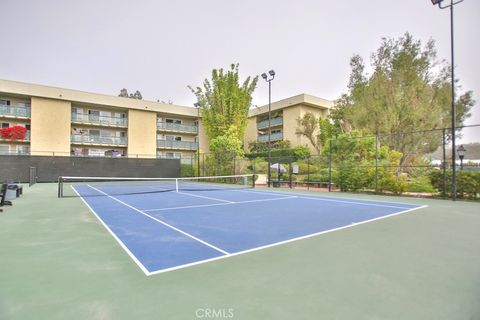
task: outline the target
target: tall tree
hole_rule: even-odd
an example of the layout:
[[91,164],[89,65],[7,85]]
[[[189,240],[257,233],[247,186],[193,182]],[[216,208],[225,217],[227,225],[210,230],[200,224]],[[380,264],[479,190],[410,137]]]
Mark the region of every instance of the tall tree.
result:
[[[355,129],[372,134],[379,132],[393,134],[382,139],[383,144],[402,153],[401,164],[412,162],[419,156],[437,149],[442,140],[439,132],[417,135],[397,134],[401,132],[409,132],[441,128],[450,126],[450,109],[451,101],[449,80],[451,69],[445,62],[440,63],[437,59],[434,41],[430,40],[423,48],[420,41],[414,40],[411,34],[407,33],[398,39],[383,39],[379,48],[371,57],[371,74],[365,73],[365,65],[362,58],[358,55],[353,56],[350,63],[352,69],[347,93],[343,94],[337,101],[332,117],[345,132]],[[469,111],[474,104],[471,90],[458,96],[455,102],[457,110],[457,125],[461,125],[469,115]]]
[[310,142],[315,149],[318,155],[321,153],[322,149],[326,144],[329,139],[336,135],[340,134],[340,129],[336,126],[334,121],[330,117],[326,118],[316,117],[312,112],[306,112],[303,117],[297,119],[297,123],[296,134],[305,136]]
[[[189,88],[196,97],[199,105],[203,123],[210,141],[218,141],[210,145],[216,150],[210,150],[213,152],[217,150],[227,150],[232,151],[232,145],[228,146],[219,146],[228,139],[217,138],[223,136],[234,138],[238,141],[242,141],[245,134],[248,118],[248,112],[251,106],[252,96],[257,84],[258,76],[253,78],[249,77],[240,84],[239,69],[239,64],[232,64],[229,70],[225,71],[222,69],[213,69],[211,79],[205,79],[203,83],[203,87]],[[241,144],[233,143],[236,148],[236,153],[242,153]]]

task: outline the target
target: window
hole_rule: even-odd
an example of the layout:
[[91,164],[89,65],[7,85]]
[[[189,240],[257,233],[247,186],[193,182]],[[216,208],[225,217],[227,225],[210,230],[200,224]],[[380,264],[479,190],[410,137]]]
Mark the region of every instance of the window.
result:
[[5,105],[9,106],[10,104],[10,100],[0,99],[0,105]]
[[276,130],[271,130],[271,134],[281,133],[283,131],[280,129],[274,129]]
[[173,159],[181,159],[182,157],[182,153],[180,152],[166,152],[165,155],[166,158]]
[[17,154],[23,155],[31,153],[30,152],[30,148],[29,146],[21,145],[17,145]]
[[3,122],[1,124],[1,128],[8,128],[9,127],[9,123]]
[[0,145],[0,154],[9,154],[10,147],[9,145],[1,144]]
[[100,112],[97,110],[88,110],[89,120],[90,121],[98,121],[100,116]]
[[17,107],[25,108],[30,106],[30,104],[26,102],[17,102]]
[[166,123],[181,124],[182,122],[181,120],[177,119],[166,119],[165,121]]
[[182,141],[182,137],[181,136],[177,136],[167,135],[165,137],[167,141]]
[[89,131],[89,135],[92,136],[100,136],[100,130],[94,130],[90,129]]

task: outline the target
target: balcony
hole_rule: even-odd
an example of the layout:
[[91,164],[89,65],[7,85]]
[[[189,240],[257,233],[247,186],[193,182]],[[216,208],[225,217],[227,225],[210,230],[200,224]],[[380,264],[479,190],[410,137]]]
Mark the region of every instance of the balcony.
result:
[[0,137],[0,141],[18,142],[30,142],[31,138],[31,133],[28,129],[25,134],[24,139],[10,140],[6,138]]
[[[270,141],[274,141],[283,140],[283,133],[281,132],[277,132],[279,133],[272,133],[270,139]],[[260,135],[257,137],[257,141],[260,142],[268,142],[268,134],[264,135]]]
[[[282,125],[283,125],[283,117],[275,117],[277,118],[273,118],[270,120],[271,124],[271,127]],[[267,119],[259,122],[257,122],[257,129],[262,129],[267,128],[269,127],[269,120]]]
[[198,148],[198,144],[197,142],[187,141],[164,140],[159,139],[158,141],[157,139],[157,148],[181,149],[192,150],[197,150]]
[[83,144],[89,144],[110,145],[127,145],[127,139],[124,137],[109,137],[93,135],[71,135],[71,141],[72,143]]
[[161,122],[157,122],[157,129],[161,131],[171,131],[180,132],[193,133],[198,133],[197,126],[193,125],[178,124],[174,123]]
[[71,118],[72,122],[92,124],[108,126],[115,126],[126,127],[127,125],[127,119],[125,118],[114,117],[102,116],[87,114],[76,113],[72,113]]
[[0,104],[0,116],[17,117],[31,118],[31,107],[27,106],[15,106]]

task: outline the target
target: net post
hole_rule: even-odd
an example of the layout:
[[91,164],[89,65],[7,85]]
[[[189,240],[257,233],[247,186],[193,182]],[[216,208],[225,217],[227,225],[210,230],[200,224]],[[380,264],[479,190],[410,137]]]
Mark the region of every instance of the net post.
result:
[[328,172],[329,178],[328,191],[331,192],[332,178],[332,139],[330,139],[329,142],[329,161]]
[[378,143],[378,131],[376,131],[375,138],[375,194],[379,193],[378,192],[378,187],[379,169],[378,165],[379,163],[378,159],[379,161],[378,150],[379,152]]
[[62,193],[63,187],[63,180],[61,176],[59,176],[58,181],[58,198],[60,198],[64,195]]
[[256,173],[255,162],[256,158],[252,159],[254,160],[251,160],[253,164],[253,172],[252,183],[252,187],[255,188]]
[[179,190],[179,180],[177,177],[175,180],[175,190],[178,194]]

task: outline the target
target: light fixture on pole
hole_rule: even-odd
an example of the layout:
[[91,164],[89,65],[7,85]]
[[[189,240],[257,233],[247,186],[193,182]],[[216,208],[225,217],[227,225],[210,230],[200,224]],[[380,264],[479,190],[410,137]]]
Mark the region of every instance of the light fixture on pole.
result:
[[267,143],[268,151],[268,182],[267,180],[268,187],[270,187],[271,179],[271,167],[270,169],[271,163],[271,81],[274,79],[275,75],[275,71],[273,70],[269,70],[271,71],[268,71],[269,76],[265,73],[264,72],[261,76],[264,80],[268,82],[269,88],[269,98],[268,119],[268,145]]
[[197,177],[200,177],[200,135],[200,105],[197,101],[197,103],[194,103],[194,105],[197,110]]
[[455,201],[456,199],[456,174],[455,151],[455,143],[456,121],[455,98],[455,92],[454,63],[454,37],[453,10],[455,5],[464,1],[462,0],[458,0],[456,1],[450,0],[450,4],[446,5],[442,5],[443,0],[431,0],[433,5],[438,5],[439,8],[442,9],[450,8],[450,16],[451,50],[451,123],[452,145],[452,200]]
[[465,149],[463,145],[460,145],[457,150],[458,155],[460,160],[460,169],[463,170],[463,160],[467,150]]

